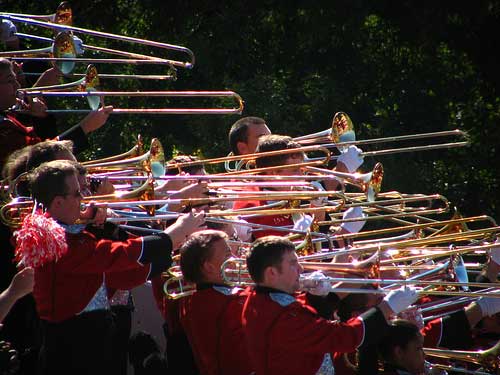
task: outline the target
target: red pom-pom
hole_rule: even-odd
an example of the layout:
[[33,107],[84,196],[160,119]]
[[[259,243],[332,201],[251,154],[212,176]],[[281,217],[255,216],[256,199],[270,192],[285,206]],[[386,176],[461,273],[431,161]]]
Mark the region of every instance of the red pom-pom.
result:
[[15,234],[17,243],[16,252],[16,260],[27,267],[39,267],[48,262],[56,261],[67,252],[68,248],[65,237],[65,230],[55,220],[40,213],[33,213],[25,217],[21,229],[13,233]]

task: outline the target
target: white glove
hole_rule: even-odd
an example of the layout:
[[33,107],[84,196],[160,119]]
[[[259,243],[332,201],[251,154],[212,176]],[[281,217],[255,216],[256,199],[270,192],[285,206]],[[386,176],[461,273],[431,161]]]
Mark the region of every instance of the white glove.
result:
[[251,227],[247,225],[243,225],[243,224],[248,223],[247,221],[240,219],[241,220],[237,220],[237,221],[242,223],[242,225],[236,223],[233,224],[233,228],[234,228],[237,234],[238,239],[243,242],[251,242],[252,233],[251,232],[252,228]]
[[354,173],[363,163],[363,156],[361,155],[362,151],[361,149],[353,145],[351,145],[344,151],[338,156],[337,162],[340,162],[345,165],[349,173]]
[[325,296],[329,294],[331,290],[331,285],[324,274],[320,271],[314,271],[313,273],[307,274],[303,277],[302,286],[307,288],[308,293],[318,296]]
[[394,314],[398,314],[409,306],[418,299],[418,295],[416,287],[411,286],[407,287],[403,286],[399,289],[393,290],[382,299],[389,305]]
[[[364,219],[359,221],[344,222],[340,226],[341,228],[350,233],[357,233],[362,229],[366,222]],[[362,207],[358,206],[357,207],[353,207],[345,211],[343,215],[343,219],[366,218],[366,214],[363,213]]]
[[3,19],[1,21],[0,38],[0,42],[9,42],[13,41],[17,39],[16,32],[17,34],[17,30],[16,26],[9,20]]
[[293,228],[294,230],[307,231],[310,227],[313,221],[313,220],[312,216],[305,214],[301,214],[300,217],[295,220],[294,219],[294,224]]
[[72,37],[76,52],[77,55],[81,55],[84,53],[83,42],[80,38],[74,35],[72,35]]
[[495,241],[495,245],[499,245],[498,247],[493,248],[490,250],[490,254],[491,260],[492,260],[498,265],[500,265],[500,244],[500,240],[496,240],[498,241]]
[[490,316],[494,315],[499,312],[500,312],[500,298],[490,297],[480,297],[476,302],[479,306],[480,307],[483,314],[483,316]]
[[[326,205],[328,201],[328,197],[324,196],[325,197],[319,197],[314,199],[310,201],[311,206],[316,207],[322,207]],[[312,181],[309,183],[315,187],[317,192],[321,192],[326,190],[324,188],[319,181]]]

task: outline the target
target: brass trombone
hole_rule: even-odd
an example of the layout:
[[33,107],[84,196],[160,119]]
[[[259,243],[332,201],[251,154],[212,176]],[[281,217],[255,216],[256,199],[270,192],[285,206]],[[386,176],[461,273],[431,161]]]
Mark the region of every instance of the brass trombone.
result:
[[309,166],[307,166],[307,170],[311,172],[320,173],[320,177],[325,174],[336,176],[343,179],[342,181],[358,187],[366,194],[368,201],[373,202],[380,191],[383,178],[383,167],[381,163],[376,163],[376,164],[371,172],[362,174],[360,173],[354,173],[352,174],[340,172]]
[[101,159],[82,162],[80,164],[86,167],[92,164],[108,162],[112,161],[123,160],[139,156],[143,154],[144,145],[143,140],[141,135],[138,135],[136,143],[132,148],[124,153],[108,157],[102,158]]
[[[122,63],[122,60],[100,58],[89,58],[77,57],[77,50],[72,36],[66,32],[61,32],[53,39],[29,34],[17,33],[17,37],[27,38],[50,43],[51,47],[18,51],[10,51],[0,52],[0,55],[12,60],[51,61],[65,76],[80,77],[84,77],[84,74],[73,73],[76,63]],[[164,64],[168,65],[168,73],[163,75],[157,74],[100,74],[100,79],[134,79],[157,80],[176,80],[177,76],[175,67],[171,66],[168,60],[164,61],[145,55],[89,45],[82,43],[78,46],[84,51],[86,50],[104,52],[117,55],[124,55],[134,57],[136,60],[127,60],[129,64],[149,64],[145,61],[154,61],[158,64]],[[58,48],[58,42],[61,38],[61,34],[71,38],[66,42],[67,50],[65,54],[60,53],[60,48]],[[42,73],[37,73],[21,72],[25,75],[39,75]]]
[[[154,138],[153,137],[149,151],[141,155],[133,157],[128,157],[139,151],[142,146],[142,140],[139,139],[139,143],[126,153],[118,156],[102,159],[99,161],[91,161],[83,163],[89,173],[98,173],[104,171],[117,170],[123,170],[123,168],[127,168],[130,170],[140,171],[153,176],[160,176],[164,174],[164,169],[165,161],[164,150],[161,143],[158,139]],[[125,158],[121,158],[121,156],[128,156]]]
[[495,345],[490,348],[485,350],[473,351],[450,350],[431,348],[423,348],[424,351],[427,356],[463,361],[480,365],[487,369],[489,371],[493,371],[495,374],[500,368],[500,340]]
[[337,112],[333,118],[331,128],[326,130],[311,134],[294,138],[298,143],[306,145],[318,144],[328,148],[336,147],[342,149],[351,145],[362,145],[391,142],[396,142],[429,138],[454,137],[460,137],[464,141],[427,145],[423,146],[403,147],[390,149],[362,152],[361,156],[377,156],[405,152],[413,152],[455,147],[461,147],[469,145],[469,137],[466,132],[458,129],[447,131],[433,132],[407,135],[378,138],[356,141],[356,139],[353,122],[345,112]]
[[22,51],[8,51],[0,52],[0,57],[5,57],[11,60],[23,60],[27,57],[36,56],[49,56],[43,58],[43,59],[52,61],[53,65],[59,69],[64,74],[69,74],[74,70],[75,63],[71,61],[67,61],[68,58],[75,58],[77,54],[75,45],[72,36],[67,33],[60,33],[56,35],[51,46],[49,47],[38,49]]
[[0,13],[8,15],[20,17],[27,18],[64,25],[68,25],[68,26],[72,25],[72,9],[68,1],[63,1],[57,6],[55,13],[46,15],[39,15],[16,13]]
[[[369,283],[373,283],[381,285],[422,285],[452,287],[472,287],[490,288],[492,283],[487,283],[447,281],[423,280],[414,279],[410,280],[370,278],[349,278],[331,277],[325,276],[323,280],[332,284],[332,291],[346,292],[351,293],[366,293],[385,294],[390,291],[386,289],[373,290],[350,288],[335,287],[337,283],[359,284],[363,285]],[[249,275],[245,265],[245,260],[240,258],[230,258],[223,263],[221,267],[221,273],[225,283],[232,285],[242,286],[253,285],[253,281],[249,281]],[[419,294],[434,295],[457,296],[479,297],[484,296],[500,298],[500,294],[496,293],[498,289],[493,290],[489,289],[486,291],[477,291],[473,292],[463,291],[435,290],[422,290]],[[330,265],[333,271],[351,274],[359,273],[359,271],[343,265],[338,266],[335,264],[319,263],[322,264]],[[307,281],[302,273],[300,280],[301,285],[300,290],[308,291]],[[300,262],[302,266],[309,267],[308,262]],[[330,269],[324,268],[325,272]],[[317,270],[319,268],[308,268]]]
[[[25,88],[18,90],[18,96],[26,97],[33,96],[70,97],[86,97],[91,110],[97,110],[103,101],[102,98],[107,96],[152,97],[192,97],[233,98],[237,103],[237,107],[229,108],[114,108],[111,113],[118,114],[228,114],[240,114],[243,110],[243,100],[237,93],[230,91],[159,91],[137,92],[116,92],[98,91],[99,81],[99,76],[97,70],[94,65],[89,65],[84,78],[78,80],[70,83],[64,84],[41,87]],[[47,110],[46,113],[73,113],[88,112],[88,110]],[[74,92],[68,92],[64,90],[70,90]]]
[[[272,167],[250,169],[243,171],[224,173],[227,176],[241,174],[252,174],[281,169],[288,167],[302,167],[314,165],[322,165],[327,163],[330,159],[331,155],[330,151],[320,146],[308,146],[299,148],[263,152],[243,155],[234,155],[209,159],[205,159],[187,162],[175,163],[170,163],[167,165],[167,169],[175,169],[181,171],[182,168],[195,166],[210,165],[221,163],[228,161],[237,161],[241,160],[246,161],[251,161],[258,158],[290,154],[301,154],[309,152],[320,152],[324,154],[323,160],[305,161],[303,163],[288,165],[283,165]],[[302,178],[302,176],[294,176],[297,178]]]
[[[45,28],[60,31],[79,33],[96,37],[115,40],[143,45],[158,48],[169,51],[174,51],[187,54],[187,60],[183,61],[173,60],[156,57],[146,59],[136,60],[135,63],[148,63],[165,64],[185,68],[193,68],[195,60],[193,52],[185,47],[143,39],[108,33],[82,28],[40,21],[35,19],[12,15],[11,14],[2,12],[0,13],[0,17],[15,22],[20,22],[35,26],[39,26]],[[121,52],[121,55],[131,57],[132,59],[138,55],[136,54],[125,52]],[[119,63],[133,63],[133,60],[129,59],[121,59]],[[75,59],[69,59],[68,62]]]

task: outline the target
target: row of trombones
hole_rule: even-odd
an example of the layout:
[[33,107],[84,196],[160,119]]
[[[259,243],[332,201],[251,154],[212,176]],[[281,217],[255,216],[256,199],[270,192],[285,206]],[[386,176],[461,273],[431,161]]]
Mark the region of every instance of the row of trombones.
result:
[[[18,96],[22,99],[30,97],[87,98],[89,109],[49,109],[47,113],[83,113],[98,109],[107,97],[124,97],[163,98],[170,101],[176,98],[183,100],[194,98],[202,105],[175,107],[168,106],[153,108],[114,108],[112,114],[145,114],[149,115],[166,114],[217,114],[222,115],[241,114],[245,105],[240,95],[232,91],[197,90],[185,91],[162,90],[158,91],[100,91],[100,79],[139,79],[165,81],[173,81],[177,79],[177,68],[192,69],[195,63],[194,53],[186,47],[149,40],[76,27],[72,25],[73,16],[69,2],[62,2],[54,14],[42,16],[0,12],[0,19],[5,19],[17,24],[52,30],[55,34],[54,38],[16,32],[17,37],[50,44],[50,46],[37,49],[0,52],[0,56],[13,61],[40,61],[50,63],[66,77],[82,77],[72,82],[42,87],[24,88],[18,91]],[[98,74],[96,64],[157,65],[161,67],[162,74]],[[98,40],[108,40],[126,43],[130,46],[154,49],[150,53],[146,54],[85,44],[77,35],[83,37],[88,36]],[[85,73],[74,73],[76,66],[83,63],[88,65]],[[185,56],[183,60],[168,58],[164,55],[172,53]],[[95,53],[114,56],[113,58],[95,57]],[[217,103],[212,107],[205,107],[207,100]],[[93,53],[92,57],[83,56],[87,51]]]
[[[112,194],[85,197],[85,202],[96,201],[96,206],[111,208],[123,215],[113,220],[120,222],[158,221],[176,218],[179,214],[161,208],[166,202],[187,206],[211,205],[206,221],[223,224],[243,225],[240,219],[262,215],[286,215],[325,212],[329,215],[322,221],[313,221],[308,230],[282,229],[295,244],[304,271],[323,270],[332,286],[341,283],[357,284],[361,287],[345,289],[350,293],[386,293],[396,285],[411,284],[422,287],[422,294],[474,299],[480,296],[500,296],[495,284],[474,283],[468,280],[468,274],[480,269],[481,264],[463,261],[479,256],[484,260],[491,249],[500,246],[496,241],[500,228],[490,216],[462,217],[441,194],[407,194],[394,191],[381,192],[384,171],[381,163],[377,163],[369,173],[341,173],[328,169],[329,163],[337,158],[333,153],[352,146],[454,137],[459,140],[420,146],[399,147],[362,152],[361,156],[366,157],[468,146],[469,140],[467,132],[456,130],[357,140],[353,123],[346,113],[338,112],[333,117],[331,127],[323,131],[294,138],[302,147],[297,149],[245,155],[239,155],[177,163],[166,163],[164,151],[159,139],[152,139],[149,151],[144,151],[144,142],[140,137],[132,149],[122,154],[83,163],[91,177],[106,178],[120,185],[121,189]],[[0,56],[16,61],[30,60],[52,62],[66,77],[82,77],[68,84],[20,89],[19,98],[38,96],[53,97],[85,97],[91,110],[96,110],[109,97],[221,98],[226,103],[230,100],[236,104],[231,107],[203,108],[114,108],[114,114],[230,114],[243,112],[243,99],[233,91],[101,91],[100,79],[142,79],[172,81],[177,78],[177,68],[191,69],[195,62],[194,53],[185,47],[75,27],[72,23],[72,12],[68,2],[63,2],[54,14],[43,16],[0,13],[0,18],[20,24],[53,30],[54,38],[18,33],[19,37],[49,43],[49,47],[33,50],[3,52]],[[499,371],[500,342],[490,349],[476,352],[425,349],[426,355],[480,364],[487,371]],[[24,216],[33,210],[34,202],[17,194],[18,186],[27,176],[23,176],[3,189],[10,201],[0,209],[0,218],[11,227],[19,226]],[[240,241],[231,241],[235,256],[222,264],[221,273],[226,283],[238,286],[252,285],[252,281],[246,269],[244,256],[251,244]],[[212,194],[204,198],[172,199],[157,187],[168,180],[207,181]],[[303,171],[305,175],[277,176],[266,173],[283,167],[254,168],[256,158],[298,152],[304,153],[303,162],[293,165]],[[341,214],[347,209],[361,206],[367,216],[362,219],[376,228],[349,234],[324,234],[318,228],[322,226],[338,227],[343,223],[360,219],[344,219]],[[98,74],[96,64],[160,65],[167,73],[152,75],[126,75]],[[173,299],[181,298],[193,292],[193,285],[184,282],[178,265],[165,272],[164,290],[167,297]],[[77,35],[111,40],[159,49],[162,55],[144,54],[85,44]],[[226,172],[203,175],[180,176],[170,175],[185,168],[211,166],[224,163]],[[252,210],[233,210],[223,206],[227,202],[242,200],[271,200],[275,202]],[[340,191],[319,191],[309,182],[319,180],[336,180],[345,188]],[[276,192],[263,194],[241,191],[241,186],[275,186]],[[327,205],[313,208],[302,202],[319,197],[327,198]],[[338,256],[357,256],[364,260],[358,263],[332,262]],[[113,55],[121,58],[89,58],[81,56],[87,51]],[[167,58],[165,53],[186,54],[186,60]],[[89,64],[85,73],[73,73],[79,63]],[[248,224],[252,231],[267,229],[262,225]],[[375,283],[379,288],[369,291],[361,286]],[[345,185],[355,186],[358,192],[346,192]],[[428,314],[439,308],[425,307]],[[307,291],[307,281],[302,281],[302,288]],[[442,217],[453,211],[452,218]],[[88,110],[69,110],[76,113]],[[387,277],[387,272],[398,277]]]

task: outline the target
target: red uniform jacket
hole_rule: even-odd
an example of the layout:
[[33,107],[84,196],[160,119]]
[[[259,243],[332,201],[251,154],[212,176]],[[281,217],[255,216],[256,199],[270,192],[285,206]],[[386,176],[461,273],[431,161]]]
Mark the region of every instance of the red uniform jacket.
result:
[[[37,133],[33,127],[27,126],[16,118],[14,114],[8,114],[4,115],[0,115],[0,169],[2,168],[8,156],[13,152],[24,147],[38,143],[43,140]],[[57,140],[72,140],[74,147],[74,153],[76,154],[82,151],[88,147],[88,142],[85,134],[79,125],[69,129],[56,137],[54,138]],[[50,124],[44,124],[44,126],[50,126]],[[38,119],[39,122],[44,120]]]
[[335,352],[352,352],[361,345],[371,344],[387,325],[382,313],[374,308],[359,317],[350,320],[346,323],[333,322],[319,317],[314,309],[307,305],[303,305],[291,295],[270,288],[258,287],[249,294],[244,306],[242,316],[244,335],[252,363],[258,375],[278,374],[297,375],[315,374],[322,364],[325,354]]
[[[293,221],[290,215],[266,215],[262,216],[245,219],[249,222],[252,223],[265,225],[278,227],[282,227],[286,226],[293,227]],[[235,201],[234,204],[233,209],[239,209],[246,208],[259,207],[264,205],[267,203],[264,201]],[[287,232],[282,231],[264,230],[261,230],[253,232],[253,236],[255,239],[270,235],[283,236],[287,234]]]
[[192,348],[194,356],[201,374],[206,375],[249,375],[252,371],[245,342],[242,338],[242,332],[241,314],[247,293],[241,290],[233,289],[224,285],[203,284],[197,286],[197,290],[193,295],[180,299],[180,320]]
[[0,116],[0,164],[2,167],[6,159],[13,151],[20,149],[26,146],[35,144],[40,142],[41,140],[36,134],[32,127],[26,127],[12,116],[8,115],[4,117]]
[[[170,254],[172,247],[171,239],[166,235],[138,237],[122,241],[115,241],[104,239],[98,240],[88,232],[84,231],[77,234],[66,233],[66,238],[68,245],[68,252],[57,261],[50,262],[40,267],[35,268],[35,283],[33,293],[41,319],[53,322],[59,322],[72,317],[81,312],[92,299],[105,280],[105,274],[109,274],[111,288],[129,289],[142,283],[156,263],[162,263],[171,262]],[[131,271],[131,279],[124,277],[123,271]],[[144,264],[147,269],[137,271]]]

